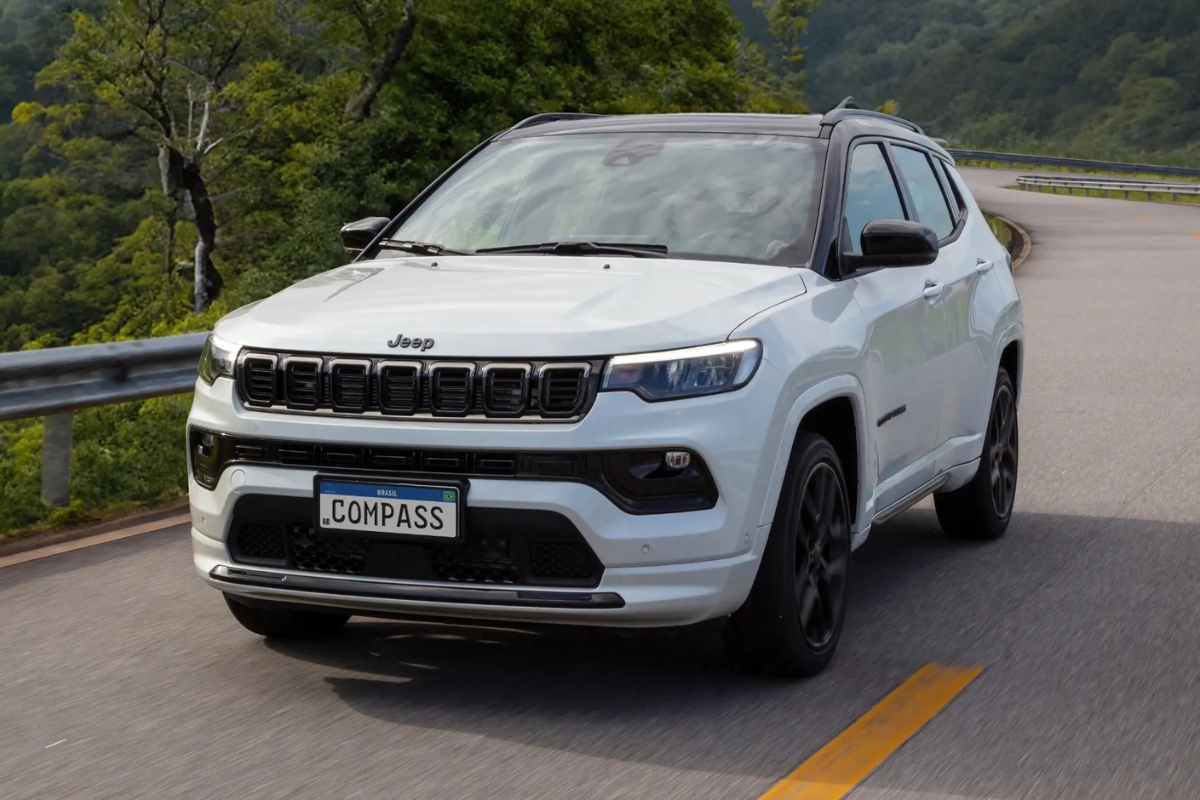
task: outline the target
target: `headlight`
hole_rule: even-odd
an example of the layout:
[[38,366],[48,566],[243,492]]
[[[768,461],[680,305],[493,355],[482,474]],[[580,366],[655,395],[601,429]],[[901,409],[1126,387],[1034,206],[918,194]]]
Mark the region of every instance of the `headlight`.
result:
[[217,377],[234,377],[234,367],[239,347],[220,339],[214,334],[210,334],[203,348],[199,363],[199,375],[204,382],[211,385]]
[[634,392],[650,402],[719,393],[739,389],[751,379],[761,359],[762,345],[757,340],[739,340],[672,351],[617,356],[611,359],[606,366],[601,389],[606,391],[625,390]]

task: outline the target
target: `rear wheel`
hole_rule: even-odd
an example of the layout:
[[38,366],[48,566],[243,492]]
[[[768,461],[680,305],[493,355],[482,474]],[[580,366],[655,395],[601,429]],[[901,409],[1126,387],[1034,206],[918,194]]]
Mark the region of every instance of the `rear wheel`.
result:
[[822,670],[833,656],[843,626],[850,558],[850,528],[847,495],[842,468],[835,450],[822,436],[801,432],[796,440],[764,555],[750,595],[745,604],[732,615],[725,628],[724,640],[736,667],[742,671],[788,677],[811,676]]
[[226,593],[225,601],[236,620],[249,631],[268,638],[289,639],[316,639],[334,636],[345,624],[351,615],[342,613],[300,610],[269,605],[248,604]]
[[935,495],[935,508],[941,528],[951,538],[977,540],[997,539],[1004,534],[1011,518],[1016,492],[1018,464],[1018,428],[1015,390],[1010,377],[1002,367],[998,374],[980,464],[975,476],[969,483],[954,491]]

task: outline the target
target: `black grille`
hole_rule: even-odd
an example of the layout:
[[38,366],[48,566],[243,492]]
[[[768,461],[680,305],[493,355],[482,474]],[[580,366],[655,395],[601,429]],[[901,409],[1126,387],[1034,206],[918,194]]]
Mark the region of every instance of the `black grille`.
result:
[[431,371],[431,384],[430,405],[434,413],[442,414],[463,415],[468,413],[472,404],[473,376],[474,367],[470,366],[434,366]]
[[360,412],[366,409],[370,395],[370,362],[334,362],[330,370],[332,407],[337,411]]
[[381,410],[390,413],[412,413],[417,410],[420,396],[420,367],[416,365],[397,365],[384,363],[379,370],[379,396]]
[[589,370],[584,367],[558,367],[544,369],[541,376],[539,397],[543,413],[557,415],[573,415],[581,408],[586,397],[586,378]]
[[305,409],[315,409],[321,400],[321,389],[322,363],[320,359],[297,359],[286,360],[284,370],[284,392],[287,405],[292,408]]
[[309,355],[246,353],[237,376],[241,398],[252,407],[330,413],[434,416],[448,418],[474,417],[519,419],[528,418],[564,420],[583,416],[596,395],[603,361],[510,363],[478,361],[397,360]]
[[562,542],[534,542],[530,544],[530,572],[534,577],[556,579],[572,579],[589,576],[592,570],[590,554],[586,547],[576,542],[566,541]]
[[567,518],[556,512],[468,507],[463,540],[454,542],[401,540],[386,536],[315,532],[312,521],[314,505],[311,499],[248,495],[236,501],[230,551],[236,563],[274,565],[300,571],[450,583],[595,588],[603,575],[603,567],[577,529]]
[[485,374],[483,392],[483,404],[486,411],[498,415],[519,415],[525,407],[529,381],[529,367],[490,367]]
[[243,361],[241,373],[243,390],[246,399],[253,404],[260,405],[269,405],[276,401],[276,385],[275,376],[276,360],[274,356],[253,356],[247,358]]
[[294,524],[289,529],[289,543],[291,554],[291,565],[295,570],[361,575],[365,573],[368,540],[361,537],[333,537],[316,534],[310,525]]
[[236,522],[237,534],[233,543],[240,560],[252,563],[269,562],[283,563],[286,558],[286,553],[283,527],[276,524],[249,522],[240,524]]
[[447,548],[429,548],[432,576],[433,580],[457,583],[515,584],[519,581],[519,569],[512,537],[503,535],[471,537],[461,547]]

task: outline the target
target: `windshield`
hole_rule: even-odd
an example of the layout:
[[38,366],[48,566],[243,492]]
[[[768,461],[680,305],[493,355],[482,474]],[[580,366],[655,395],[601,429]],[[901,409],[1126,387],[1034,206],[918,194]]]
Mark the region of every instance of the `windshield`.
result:
[[664,245],[671,257],[791,264],[805,263],[810,255],[825,149],[823,140],[782,136],[694,134],[627,133],[537,136],[493,143],[465,164],[429,197],[388,238],[425,243],[461,252],[544,243],[578,242]]

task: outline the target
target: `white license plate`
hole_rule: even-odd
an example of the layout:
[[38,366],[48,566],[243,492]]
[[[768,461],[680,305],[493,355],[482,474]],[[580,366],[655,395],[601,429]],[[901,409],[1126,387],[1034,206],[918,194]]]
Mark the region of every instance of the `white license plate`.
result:
[[458,538],[459,532],[461,489],[455,486],[430,486],[357,482],[321,478],[316,481],[318,501],[318,522],[321,529],[358,532],[380,533],[448,539]]

